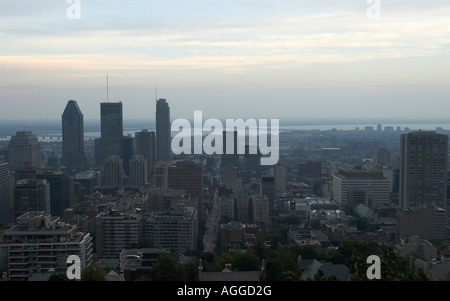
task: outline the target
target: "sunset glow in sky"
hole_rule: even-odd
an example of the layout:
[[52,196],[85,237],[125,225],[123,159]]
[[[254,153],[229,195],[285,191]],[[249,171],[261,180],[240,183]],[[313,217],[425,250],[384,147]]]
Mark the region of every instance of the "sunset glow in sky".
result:
[[[59,119],[69,99],[76,100],[86,119],[100,119],[100,102],[106,101],[106,77],[109,76],[109,101],[123,101],[124,119],[154,119],[156,84],[159,97],[168,99],[172,118],[192,118],[194,110],[202,110],[205,118],[268,118],[325,119],[365,118],[420,119],[450,118],[450,1],[425,1],[376,0],[314,1],[288,0],[273,1],[257,0],[162,0],[142,1],[104,0],[79,0],[79,18],[69,18],[76,0],[0,0],[0,119]],[[379,8],[379,19],[370,13]]]

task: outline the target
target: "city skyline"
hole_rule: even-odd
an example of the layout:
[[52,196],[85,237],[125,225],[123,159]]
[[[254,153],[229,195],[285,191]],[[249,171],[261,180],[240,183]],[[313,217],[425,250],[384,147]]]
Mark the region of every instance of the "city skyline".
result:
[[[447,16],[450,11],[450,5],[444,1],[347,1],[336,3],[328,0],[312,4],[305,1],[176,1],[134,2],[114,1],[78,1],[80,10],[65,1],[49,0],[35,2],[1,0],[0,5],[0,74],[4,79],[0,91],[0,98],[3,108],[0,118],[5,120],[28,119],[47,120],[58,119],[69,98],[77,101],[87,120],[99,119],[101,101],[124,102],[124,119],[153,119],[155,95],[168,99],[172,106],[172,118],[190,118],[195,110],[203,110],[205,118],[272,118],[305,120],[342,119],[446,119],[449,106],[445,98],[450,91],[448,80],[450,72],[443,63],[449,59]],[[110,79],[107,93],[107,75]]]

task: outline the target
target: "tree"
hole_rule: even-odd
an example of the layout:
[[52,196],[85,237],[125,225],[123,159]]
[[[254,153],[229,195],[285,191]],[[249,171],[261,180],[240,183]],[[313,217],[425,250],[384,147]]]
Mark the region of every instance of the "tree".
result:
[[283,271],[281,275],[281,281],[299,281],[300,279],[298,275],[292,271]]
[[56,273],[52,274],[49,278],[48,281],[76,281],[74,280],[70,280],[68,279],[66,274],[64,273]]
[[321,220],[315,219],[311,221],[310,226],[312,228],[316,230],[321,230],[322,228],[323,227],[321,222],[319,221]]
[[81,281],[106,281],[106,272],[99,266],[95,263],[91,263],[91,265],[90,265],[84,269],[81,273]]
[[71,280],[67,278],[66,270],[67,269],[59,267],[61,268],[57,268],[53,274],[49,277],[48,281],[76,281],[75,279]]
[[185,272],[181,263],[180,262],[178,252],[174,252],[169,254],[163,254],[159,255],[152,270],[152,279],[155,281],[184,281],[186,277],[185,276]]

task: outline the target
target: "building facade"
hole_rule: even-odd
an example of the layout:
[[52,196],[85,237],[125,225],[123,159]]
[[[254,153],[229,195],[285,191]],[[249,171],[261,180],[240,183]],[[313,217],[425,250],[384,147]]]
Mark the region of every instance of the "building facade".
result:
[[411,206],[419,207],[425,204],[433,204],[447,211],[447,180],[448,158],[448,136],[431,132],[413,132],[406,134],[402,134],[400,140],[400,182],[399,203],[400,207],[405,209]]
[[79,256],[81,270],[90,265],[93,260],[92,238],[89,233],[84,233],[79,231],[77,225],[66,224],[61,222],[59,217],[53,217],[41,211],[30,211],[17,218],[17,225],[5,231],[3,241],[0,245],[7,255],[8,269],[8,279],[15,281],[27,281],[32,272],[48,272],[57,268],[67,268],[67,256],[74,255]]
[[154,242],[156,247],[170,250],[174,250],[181,253],[197,249],[198,221],[197,210],[191,206],[179,209],[173,209],[166,213],[153,213],[145,219],[145,237],[150,238]]
[[104,161],[102,167],[102,186],[111,186],[109,187],[118,186],[122,186],[124,181],[123,160],[118,156],[108,156]]
[[70,100],[67,104],[62,116],[62,139],[63,147],[61,164],[67,167],[72,167],[83,166],[86,162],[84,146],[84,117],[76,101]]
[[130,172],[130,186],[137,187],[143,187],[147,182],[148,177],[147,170],[148,166],[147,163],[147,159],[142,155],[134,155],[133,158],[129,160]]
[[101,103],[101,143],[100,141],[101,149],[101,160],[103,160],[110,156],[114,155],[123,158],[123,113],[122,102],[113,103],[111,102],[107,102],[105,103]]
[[332,190],[332,198],[340,205],[346,207],[354,205],[349,201],[362,193],[367,195],[368,201],[370,197],[371,204],[368,204],[371,209],[381,208],[389,204],[391,187],[390,181],[384,177],[382,171],[377,170],[369,171],[354,170],[344,169],[340,169],[337,173],[333,175]]
[[135,155],[143,155],[147,161],[147,165],[148,179],[152,178],[153,172],[153,168],[156,162],[156,142],[155,138],[156,136],[154,131],[143,130],[135,133]]
[[156,103],[156,161],[170,161],[172,156],[171,147],[171,129],[170,112],[170,108],[168,103],[166,99],[158,99]]
[[96,218],[96,253],[97,257],[108,258],[118,258],[123,249],[130,248],[137,245],[143,236],[143,230],[142,215],[138,214],[126,214],[114,209],[112,209],[101,213]]
[[36,136],[31,133],[33,132],[25,131],[18,131],[15,136],[12,136],[8,147],[9,153],[9,165],[10,171],[14,171],[17,169],[22,168],[27,161],[34,168],[42,168],[42,156],[40,144]]

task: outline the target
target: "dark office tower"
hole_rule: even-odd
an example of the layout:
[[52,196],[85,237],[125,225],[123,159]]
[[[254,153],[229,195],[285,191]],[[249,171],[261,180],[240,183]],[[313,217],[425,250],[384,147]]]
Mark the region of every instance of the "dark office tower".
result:
[[14,173],[14,178],[15,182],[16,182],[22,179],[35,179],[37,178],[36,174],[40,172],[40,169],[32,168],[30,163],[28,162],[26,163],[25,163],[23,167],[19,169],[16,169]]
[[147,182],[148,177],[147,174],[147,161],[143,155],[136,155],[131,159],[129,160],[130,172],[130,186],[137,187],[143,187]]
[[166,99],[158,99],[156,105],[156,145],[157,149],[156,153],[157,161],[171,161],[171,131],[170,112],[170,108],[168,104]]
[[155,141],[155,131],[142,130],[141,132],[135,132],[135,155],[143,155],[147,162],[147,167],[148,177],[151,178],[153,173],[153,168],[156,162],[156,158],[155,154],[156,150]]
[[123,160],[123,167],[125,174],[129,176],[130,174],[130,167],[129,160],[132,159],[132,158],[135,153],[134,143],[135,144],[134,138],[130,135],[123,137],[123,154],[122,158]]
[[18,181],[15,186],[14,193],[14,206],[15,218],[16,218],[29,211],[45,211],[46,214],[50,214],[50,186],[47,180],[39,179],[24,179]]
[[434,133],[436,132],[424,132],[420,131],[401,135],[400,146],[400,183],[399,202],[400,208],[405,209],[413,206],[422,208],[424,204],[432,204],[445,210],[447,208],[446,200],[448,157],[448,136]]
[[105,103],[101,103],[101,141],[102,157],[102,161],[109,156],[118,156],[123,158],[123,117],[122,102],[113,103],[107,102]]
[[246,151],[244,155],[243,163],[244,167],[243,168],[249,172],[250,172],[251,175],[257,177],[258,179],[261,173],[261,163],[260,165],[261,155],[261,154],[258,148],[257,154],[250,154],[249,151],[249,147],[250,146],[246,145]]
[[4,161],[3,157],[0,157],[0,224],[5,225],[14,221],[13,209],[13,204],[11,203],[10,190],[10,179],[8,163]]
[[124,180],[123,161],[120,157],[116,156],[110,156],[104,160],[102,167],[102,185],[111,187],[118,186],[122,186]]
[[264,176],[261,178],[260,191],[260,195],[262,196],[266,196],[269,203],[269,216],[273,216],[274,214],[274,206],[276,190],[275,182],[275,178],[272,176]]
[[12,136],[8,147],[9,151],[9,165],[10,171],[14,171],[19,168],[23,167],[26,162],[30,163],[31,167],[37,168],[41,168],[41,160],[42,156],[40,146],[37,137],[30,132],[26,131],[21,131],[16,133],[16,136]]
[[86,162],[84,148],[84,122],[83,115],[75,100],[69,100],[62,115],[62,143],[63,141],[62,159],[61,164],[70,168],[83,166]]
[[228,140],[227,136],[230,135],[227,131],[223,131],[223,153],[221,157],[222,169],[226,167],[237,167],[239,170],[239,157],[237,145],[238,141],[238,132],[234,130],[234,135],[232,132],[231,134],[233,138],[233,145],[234,143],[233,153],[227,153],[227,140]]
[[60,172],[44,172],[44,173],[36,175],[37,179],[42,179],[47,181],[50,187],[50,212],[52,216],[61,216],[63,211],[70,206],[70,177],[66,173]]
[[173,165],[168,167],[168,188],[176,190],[183,190],[193,198],[198,197],[198,205],[200,206],[196,208],[200,211],[203,197],[203,184],[202,167],[198,164],[188,161],[180,161]]

